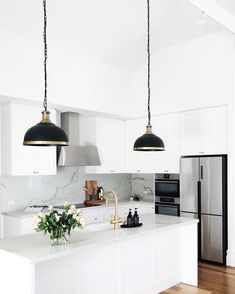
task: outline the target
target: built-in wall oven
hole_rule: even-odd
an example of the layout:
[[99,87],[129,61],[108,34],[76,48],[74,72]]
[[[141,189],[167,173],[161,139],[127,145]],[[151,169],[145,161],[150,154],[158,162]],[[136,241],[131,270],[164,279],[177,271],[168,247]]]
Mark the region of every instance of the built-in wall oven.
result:
[[175,216],[179,216],[180,214],[180,193],[179,188],[180,190],[179,179],[179,174],[155,174],[155,213],[158,214],[170,215]]

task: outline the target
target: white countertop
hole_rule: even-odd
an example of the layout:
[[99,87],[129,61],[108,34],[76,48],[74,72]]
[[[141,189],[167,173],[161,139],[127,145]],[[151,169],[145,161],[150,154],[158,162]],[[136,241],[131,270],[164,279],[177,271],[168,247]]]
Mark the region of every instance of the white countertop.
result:
[[2,239],[0,241],[0,249],[5,251],[27,259],[33,263],[37,263],[52,259],[74,254],[78,252],[81,248],[98,246],[112,242],[120,241],[127,238],[132,238],[144,234],[148,234],[160,230],[167,230],[175,226],[182,226],[199,222],[198,220],[187,218],[159,215],[146,214],[140,217],[140,221],[143,222],[143,227],[114,230],[112,224],[104,223],[88,225],[82,230],[75,232],[73,232],[69,243],[65,245],[51,246],[50,243],[49,235],[43,235],[43,233],[39,233],[19,236],[18,237]]
[[[19,218],[27,218],[36,216],[39,213],[35,212],[26,212],[23,210],[19,210],[21,211],[4,212],[1,214],[8,216]],[[136,204],[137,205],[139,204],[154,205],[154,203],[153,201],[145,200],[137,201],[123,200],[119,200],[119,206]],[[87,211],[87,210],[104,208],[107,207],[112,207],[114,206],[114,202],[112,200],[106,205],[105,205],[86,207],[82,208],[82,210]]]

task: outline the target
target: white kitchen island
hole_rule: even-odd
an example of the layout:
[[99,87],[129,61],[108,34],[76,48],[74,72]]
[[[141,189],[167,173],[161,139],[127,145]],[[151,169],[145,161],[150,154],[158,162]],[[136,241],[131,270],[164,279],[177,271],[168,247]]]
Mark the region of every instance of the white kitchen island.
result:
[[55,246],[50,245],[49,237],[39,233],[0,240],[0,293],[9,294],[64,294],[68,293],[83,294],[156,294],[180,282],[197,286],[197,220],[160,215],[144,215],[140,217],[144,226],[137,228],[113,230],[112,225],[105,223],[90,225],[84,229],[73,233],[69,243],[65,245]]

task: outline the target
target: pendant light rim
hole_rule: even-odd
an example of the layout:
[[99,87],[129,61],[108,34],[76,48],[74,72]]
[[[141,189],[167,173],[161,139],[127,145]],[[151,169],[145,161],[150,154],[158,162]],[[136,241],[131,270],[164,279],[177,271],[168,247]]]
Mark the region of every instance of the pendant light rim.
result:
[[165,151],[165,147],[157,147],[151,146],[153,147],[134,147],[133,150],[136,151],[155,151],[153,150],[160,151]]
[[45,141],[41,140],[43,141],[23,141],[23,145],[28,146],[68,146],[68,142],[64,141]]

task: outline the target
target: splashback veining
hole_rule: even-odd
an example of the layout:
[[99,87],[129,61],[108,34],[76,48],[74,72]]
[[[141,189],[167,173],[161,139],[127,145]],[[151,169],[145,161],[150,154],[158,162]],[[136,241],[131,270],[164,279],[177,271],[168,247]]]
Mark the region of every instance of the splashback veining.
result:
[[153,200],[154,186],[154,174],[86,174],[84,167],[58,167],[57,175],[49,176],[16,176],[12,177],[8,176],[2,176],[1,181],[1,210],[2,212],[21,210],[30,205],[40,204],[44,205],[51,204],[63,204],[66,200],[70,203],[79,203],[85,201],[85,192],[83,188],[86,180],[98,180],[98,185],[103,187],[104,191],[113,190],[117,192],[119,199],[129,199],[131,194],[137,194],[141,196],[141,198],[148,200]]
[[59,167],[56,175],[52,176],[16,176],[12,177],[8,176],[3,176],[1,180],[1,203],[2,211],[11,211],[20,210],[32,204],[62,204],[66,201],[73,203],[79,203],[85,201],[85,192],[83,188],[85,180],[98,180],[98,185],[103,187],[104,191],[113,190],[117,192],[120,200],[128,198],[131,192],[131,174],[100,174],[90,175],[85,173],[84,167]]
[[136,194],[140,196],[141,198],[146,200],[150,200],[154,201],[155,187],[155,174],[132,174],[131,180],[132,186],[132,194]]

